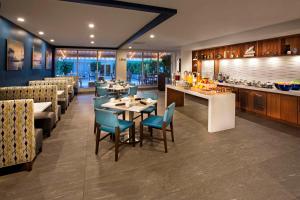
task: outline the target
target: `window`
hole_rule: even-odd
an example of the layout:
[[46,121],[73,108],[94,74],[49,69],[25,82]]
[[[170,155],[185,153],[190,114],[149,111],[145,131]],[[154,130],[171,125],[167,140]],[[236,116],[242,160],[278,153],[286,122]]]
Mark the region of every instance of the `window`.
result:
[[56,76],[79,76],[79,83],[80,87],[85,88],[90,87],[94,87],[94,81],[101,79],[108,80],[115,79],[116,55],[116,51],[102,50],[92,50],[86,49],[88,50],[66,49],[56,49],[56,61],[55,65],[56,67]]
[[56,51],[56,76],[70,76],[77,75],[77,50],[67,50],[59,49],[57,50]]

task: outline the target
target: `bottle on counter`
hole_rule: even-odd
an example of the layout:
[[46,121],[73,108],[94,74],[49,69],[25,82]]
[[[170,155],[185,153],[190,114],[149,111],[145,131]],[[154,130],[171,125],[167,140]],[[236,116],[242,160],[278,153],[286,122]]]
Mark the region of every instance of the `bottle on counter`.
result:
[[201,82],[201,78],[202,80],[201,75],[198,71],[197,76],[197,80],[196,81],[197,83]]

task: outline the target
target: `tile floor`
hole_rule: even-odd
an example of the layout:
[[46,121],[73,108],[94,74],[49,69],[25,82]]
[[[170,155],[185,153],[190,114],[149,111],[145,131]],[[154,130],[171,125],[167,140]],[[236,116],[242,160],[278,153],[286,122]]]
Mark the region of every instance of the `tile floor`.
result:
[[[66,200],[99,199],[107,199],[111,200],[126,199],[131,200],[154,199],[171,200],[176,199],[227,200],[292,200],[300,199],[300,129],[262,119],[255,116],[243,113],[238,113],[235,129],[212,134],[207,132],[207,109],[206,102],[199,101],[192,98],[187,98],[186,107],[176,108],[174,119],[175,137],[175,143],[171,142],[169,137],[169,153],[163,153],[163,142],[146,140],[143,147],[122,146],[118,163],[114,161],[114,149],[108,139],[100,144],[100,151],[98,156],[94,155],[95,141],[93,130],[93,118],[92,95],[79,95],[73,102],[49,138],[44,140],[43,152],[36,159],[31,172],[26,171],[0,176],[0,200],[26,199],[31,200],[62,199]],[[159,97],[159,114],[163,114],[164,102],[164,93],[160,92]]]

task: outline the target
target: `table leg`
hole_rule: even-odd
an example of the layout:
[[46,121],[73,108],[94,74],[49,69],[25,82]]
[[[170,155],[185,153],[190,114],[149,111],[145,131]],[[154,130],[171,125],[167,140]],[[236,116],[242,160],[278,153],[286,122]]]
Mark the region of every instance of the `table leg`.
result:
[[[134,119],[133,120],[134,116],[134,112],[133,111],[129,111],[129,121],[133,121]],[[127,139],[129,139],[127,138],[133,136],[131,135],[127,135],[126,133],[122,139],[123,141]],[[135,143],[141,142],[140,141],[135,134]],[[132,144],[133,141],[127,141],[127,143]],[[132,134],[130,131],[129,134]]]

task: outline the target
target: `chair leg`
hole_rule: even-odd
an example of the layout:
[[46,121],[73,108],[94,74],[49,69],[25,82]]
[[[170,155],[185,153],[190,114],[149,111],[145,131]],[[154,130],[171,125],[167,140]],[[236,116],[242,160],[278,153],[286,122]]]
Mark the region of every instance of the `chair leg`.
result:
[[142,147],[143,143],[143,125],[144,124],[140,123],[140,147]]
[[123,116],[123,120],[126,120],[126,115],[124,111],[122,115]]
[[98,125],[96,128],[96,143],[95,152],[96,156],[98,154],[100,139],[100,135],[101,131]]
[[95,116],[94,125],[94,135],[96,132],[96,118]]
[[155,114],[157,117],[157,111],[158,113],[157,108],[157,103],[155,106]]
[[119,128],[116,128],[115,133],[115,161],[118,161],[119,145],[119,142],[120,132]]
[[[149,127],[148,126],[148,131],[151,132],[151,128]],[[151,113],[148,113],[148,119],[150,117]],[[151,134],[151,136],[152,136],[152,135]]]
[[166,132],[165,127],[162,129],[163,133],[163,137],[164,143],[165,153],[167,153],[168,152],[167,147],[167,143]]
[[132,130],[132,139],[133,141],[132,140],[133,146],[134,148],[135,146],[135,123],[133,123]]
[[173,119],[170,123],[170,127],[171,131],[172,142],[174,142],[174,136],[173,123]]
[[143,118],[143,113],[141,113],[141,121],[145,120]]

